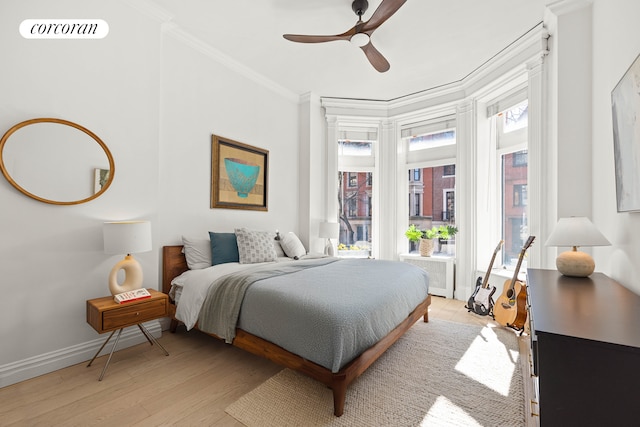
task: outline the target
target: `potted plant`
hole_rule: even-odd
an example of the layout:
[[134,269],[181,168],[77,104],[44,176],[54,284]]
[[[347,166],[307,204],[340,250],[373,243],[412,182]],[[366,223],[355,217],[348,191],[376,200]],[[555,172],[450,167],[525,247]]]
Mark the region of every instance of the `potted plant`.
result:
[[[455,241],[453,238],[458,231],[458,228],[452,225],[441,225],[439,228],[439,240],[441,245],[446,245],[446,253],[451,255],[455,254]],[[440,252],[445,252],[442,248]]]
[[423,235],[423,234],[422,230],[418,229],[415,224],[411,224],[407,230],[405,231],[405,235],[408,239],[409,241],[414,242],[419,242]]
[[405,235],[411,242],[420,242],[419,251],[421,256],[431,256],[434,251],[435,243],[434,239],[438,238],[447,243],[458,231],[457,227],[450,225],[433,226],[432,228],[425,230],[421,230],[416,227],[415,224],[411,224],[409,228],[405,231]]
[[434,239],[438,238],[440,234],[439,228],[434,226],[430,229],[424,230],[423,233],[423,237],[420,242],[419,251],[421,256],[430,257],[433,253],[435,248],[435,244]]

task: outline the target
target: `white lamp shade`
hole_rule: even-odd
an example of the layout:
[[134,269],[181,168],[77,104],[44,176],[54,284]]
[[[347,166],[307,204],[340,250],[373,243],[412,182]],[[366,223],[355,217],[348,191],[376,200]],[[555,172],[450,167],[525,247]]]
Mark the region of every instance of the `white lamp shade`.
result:
[[105,222],[103,226],[104,248],[104,252],[108,254],[129,254],[133,253],[146,252],[152,250],[151,229],[151,225],[149,221],[120,221],[118,222]]
[[611,244],[606,238],[587,217],[570,217],[566,218],[561,218],[546,242],[546,246],[567,247],[572,247],[607,246]]
[[[119,222],[107,222],[103,223],[104,252],[110,254],[127,254],[124,260],[117,263],[112,269],[109,275],[108,282],[109,288],[112,295],[130,291],[141,288],[143,283],[143,275],[142,268],[138,262],[129,254],[150,251],[152,248],[151,233],[151,226],[149,221],[121,221]],[[120,270],[124,271],[125,277],[123,283],[118,283],[118,274]]]
[[335,222],[322,222],[319,226],[319,237],[326,238],[330,239],[339,237],[339,224]]

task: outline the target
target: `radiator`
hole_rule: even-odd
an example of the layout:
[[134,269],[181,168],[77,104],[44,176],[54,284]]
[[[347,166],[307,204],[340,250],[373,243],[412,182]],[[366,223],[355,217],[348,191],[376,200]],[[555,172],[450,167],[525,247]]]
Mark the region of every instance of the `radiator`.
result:
[[415,254],[404,254],[400,256],[400,260],[417,266],[426,271],[429,275],[429,293],[433,295],[443,296],[449,298],[453,298],[454,293],[455,271],[455,258],[451,257],[443,257],[439,256],[425,257]]

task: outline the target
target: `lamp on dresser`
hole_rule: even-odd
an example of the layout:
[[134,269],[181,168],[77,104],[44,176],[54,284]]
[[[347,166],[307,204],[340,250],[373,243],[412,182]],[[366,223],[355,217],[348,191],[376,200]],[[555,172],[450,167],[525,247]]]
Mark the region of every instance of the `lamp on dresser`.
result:
[[327,240],[324,251],[325,255],[333,256],[334,254],[333,243],[332,245],[331,239],[339,237],[339,224],[335,222],[321,222],[319,230],[319,237],[328,239]]
[[591,246],[607,246],[611,244],[587,217],[569,217],[567,218],[561,218],[546,242],[546,246],[567,247],[572,247],[571,251],[566,251],[559,254],[556,259],[556,266],[559,272],[566,276],[579,277],[586,277],[592,274],[595,268],[595,263],[593,259],[589,254],[577,250],[578,247]]
[[[152,250],[151,231],[151,226],[149,221],[117,221],[103,223],[104,252],[108,254],[126,254],[125,258],[116,264],[112,269],[109,275],[108,283],[111,294],[114,295],[133,290],[142,288],[143,280],[143,275],[142,268],[139,263],[131,254],[133,253],[146,252]],[[122,283],[118,285],[118,274],[120,270],[124,271],[125,277]]]

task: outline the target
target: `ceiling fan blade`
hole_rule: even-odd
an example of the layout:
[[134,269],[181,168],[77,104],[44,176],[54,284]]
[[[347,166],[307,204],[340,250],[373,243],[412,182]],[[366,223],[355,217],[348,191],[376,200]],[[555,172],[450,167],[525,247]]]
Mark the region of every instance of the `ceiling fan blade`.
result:
[[369,20],[364,23],[360,29],[361,32],[367,32],[369,35],[396,12],[408,0],[383,0],[382,2],[373,14]]
[[380,52],[370,42],[362,47],[361,48],[367,57],[370,62],[377,71],[381,73],[388,71],[390,68],[390,64]]
[[294,42],[305,43],[319,43],[340,40],[348,40],[354,34],[348,34],[349,32],[338,35],[305,35],[285,34],[282,36],[286,39]]

